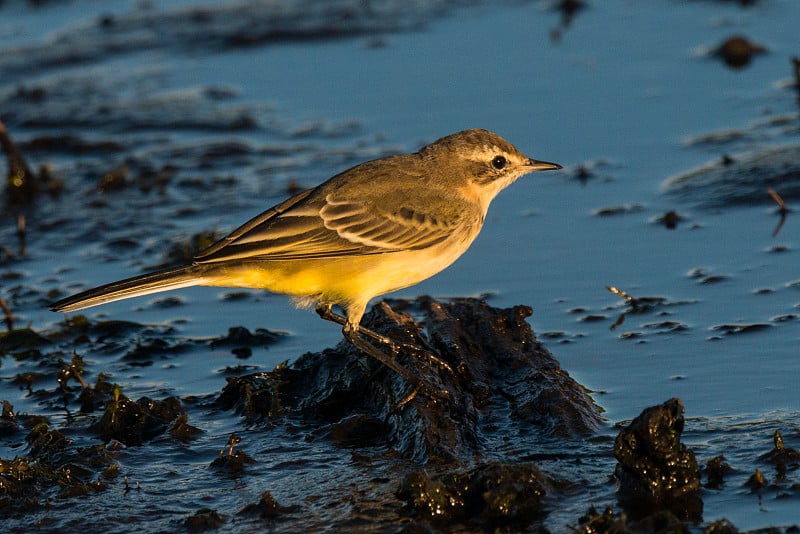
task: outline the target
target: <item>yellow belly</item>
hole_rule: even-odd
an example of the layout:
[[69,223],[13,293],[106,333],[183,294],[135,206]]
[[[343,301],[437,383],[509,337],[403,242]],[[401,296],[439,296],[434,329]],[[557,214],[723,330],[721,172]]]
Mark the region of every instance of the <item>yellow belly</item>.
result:
[[379,254],[320,259],[274,260],[253,261],[217,265],[204,285],[215,286],[259,288],[308,300],[340,305],[344,307],[363,306],[373,297],[415,284],[436,274],[454,262],[468,248],[469,242],[456,246],[443,246],[422,250],[390,252]]

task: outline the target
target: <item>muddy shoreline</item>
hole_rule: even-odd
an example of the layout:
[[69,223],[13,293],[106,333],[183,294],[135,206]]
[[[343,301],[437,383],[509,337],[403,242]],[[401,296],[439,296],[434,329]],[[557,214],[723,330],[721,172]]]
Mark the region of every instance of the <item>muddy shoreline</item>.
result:
[[[775,1],[700,1],[677,5],[583,2],[440,2],[408,5],[395,2],[247,2],[218,6],[71,2],[0,3],[0,113],[4,179],[0,232],[0,514],[9,532],[79,529],[169,531],[316,530],[417,531],[736,532],[736,526],[791,533],[800,525],[796,346],[800,313],[796,264],[800,82],[794,5]],[[283,297],[244,291],[176,292],[82,315],[59,316],[46,311],[51,301],[104,282],[185,261],[249,216],[356,163],[413,149],[462,126],[500,130],[519,146],[567,166],[561,174],[524,183],[499,201],[473,251],[443,276],[372,307],[370,326],[438,354],[455,372],[405,353],[402,362],[450,396],[418,395],[401,407],[409,385],[342,342],[337,329],[286,305]]]
[[[425,381],[450,394],[446,399],[419,393],[405,405],[397,406],[410,387],[400,377],[343,341],[337,347],[304,356],[271,372],[229,376],[223,389],[205,398],[132,399],[102,371],[91,369],[78,354],[66,361],[71,346],[105,353],[119,339],[148,330],[145,325],[115,322],[97,323],[76,315],[56,331],[13,330],[0,336],[0,348],[5,356],[34,361],[53,370],[16,376],[13,382],[46,405],[61,406],[69,416],[60,423],[36,414],[16,414],[10,402],[4,402],[1,421],[4,441],[25,443],[26,454],[2,461],[2,509],[14,531],[26,529],[21,524],[33,516],[40,528],[63,528],[73,523],[57,518],[80,502],[90,506],[114,492],[129,499],[153,489],[136,479],[144,466],[132,468],[126,459],[131,450],[145,446],[157,457],[160,449],[192,444],[209,438],[196,421],[207,417],[229,419],[235,429],[228,435],[214,438],[221,450],[205,452],[209,478],[220,480],[257,479],[259,466],[279,459],[295,446],[310,443],[360,464],[360,474],[344,491],[301,489],[294,502],[274,497],[277,487],[239,509],[201,507],[192,515],[162,524],[192,530],[252,528],[257,525],[289,531],[320,527],[377,529],[534,530],[548,525],[547,518],[563,498],[574,498],[582,486],[606,486],[606,498],[616,500],[621,512],[599,511],[586,503],[586,513],[568,522],[579,532],[647,532],[664,528],[735,532],[728,521],[702,522],[703,486],[738,492],[724,484],[731,468],[723,455],[700,459],[680,441],[684,425],[684,406],[677,398],[648,409],[618,433],[614,444],[595,433],[602,423],[602,412],[582,386],[570,378],[534,336],[525,319],[532,311],[524,306],[501,310],[471,298],[444,303],[423,298],[413,301],[380,302],[364,317],[367,327],[434,353],[453,368],[451,372],[406,354],[399,355]],[[747,482],[752,491],[793,491],[785,474],[797,468],[800,453],[776,440],[775,447],[760,459],[779,473],[771,487],[760,470]],[[209,341],[187,340],[191,343],[238,352],[277,342],[275,334],[234,329],[227,336]],[[151,332],[120,358],[146,367],[165,355],[181,353]],[[611,450],[617,458],[616,469],[587,482],[585,466],[611,465]],[[330,508],[337,519],[309,520],[309,511]],[[57,375],[55,389],[41,388],[51,372]],[[361,506],[369,504],[368,523]],[[620,488],[606,484],[611,477]],[[345,506],[352,498],[360,505]]]

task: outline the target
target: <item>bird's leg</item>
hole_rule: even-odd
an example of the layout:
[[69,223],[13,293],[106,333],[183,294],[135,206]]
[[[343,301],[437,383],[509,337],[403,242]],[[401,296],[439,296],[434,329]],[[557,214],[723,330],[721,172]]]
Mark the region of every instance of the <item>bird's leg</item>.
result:
[[379,349],[367,341],[358,334],[365,329],[351,323],[345,322],[343,329],[343,335],[355,348],[374,358],[394,371],[413,387],[410,392],[394,405],[392,412],[396,412],[409,402],[415,398],[421,390],[431,399],[446,400],[451,400],[451,394],[446,390],[438,390],[433,388],[422,380],[416,375],[398,363],[393,356],[386,355]]
[[[414,345],[398,342],[390,338],[365,327],[358,325],[358,332],[378,343],[389,348],[393,357],[397,355],[401,347],[422,355],[440,367],[453,374],[453,370],[450,365],[431,353]],[[316,311],[323,319],[331,321],[346,327],[349,323],[345,317],[333,312],[331,305],[317,304]]]
[[344,336],[354,347],[379,361],[394,371],[403,378],[418,391],[422,381],[410,371],[398,363],[395,358],[384,353],[359,335],[361,329],[346,322],[342,330]]
[[[357,349],[372,357],[391,369],[413,386],[412,391],[397,403],[394,408],[396,410],[413,400],[421,389],[427,392],[430,396],[442,399],[450,399],[449,393],[443,390],[434,391],[417,376],[407,369],[399,364],[395,359],[398,349],[397,345],[392,339],[360,326],[349,323],[345,317],[333,312],[330,305],[317,304],[316,310],[321,318],[334,322],[343,326],[342,332],[345,338]],[[389,347],[393,354],[387,355],[359,335],[361,333],[383,345]],[[408,345],[417,352],[421,352],[419,348]],[[449,369],[451,368],[445,363],[440,362]],[[433,355],[428,356],[438,361]]]
[[[387,347],[391,350],[393,357],[397,354],[398,350],[397,343],[393,340],[374,331],[365,327],[359,326],[358,331],[374,341]],[[345,317],[334,312],[330,305],[317,304],[316,311],[322,319],[334,322],[344,327],[349,324]]]

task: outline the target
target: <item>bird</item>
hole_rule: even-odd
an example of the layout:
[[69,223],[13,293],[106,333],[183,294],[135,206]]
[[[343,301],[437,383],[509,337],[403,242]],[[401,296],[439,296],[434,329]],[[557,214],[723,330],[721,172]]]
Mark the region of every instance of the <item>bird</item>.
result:
[[[359,324],[371,299],[418,283],[446,269],[469,248],[483,226],[491,202],[499,192],[524,175],[538,171],[562,169],[561,165],[526,157],[517,148],[497,134],[484,129],[470,129],[447,135],[413,153],[389,156],[361,163],[264,211],[195,256],[191,263],[109,283],[54,302],[50,307],[55,312],[69,312],[128,298],[197,285],[262,289],[289,296],[299,308],[315,305],[317,313],[324,319],[340,324],[344,337],[358,349],[383,363],[418,388],[419,379],[395,360],[400,344]],[[344,315],[332,311],[336,305]],[[389,355],[378,347],[389,348]]]

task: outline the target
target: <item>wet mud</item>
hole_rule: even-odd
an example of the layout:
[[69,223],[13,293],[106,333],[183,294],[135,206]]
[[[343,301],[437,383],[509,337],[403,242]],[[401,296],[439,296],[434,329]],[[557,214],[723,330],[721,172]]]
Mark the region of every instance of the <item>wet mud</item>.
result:
[[[680,531],[702,523],[703,485],[695,453],[681,441],[685,408],[678,398],[650,408],[619,431],[614,443],[596,434],[603,422],[602,412],[585,388],[572,379],[537,340],[526,321],[530,308],[496,309],[477,299],[458,299],[448,303],[424,298],[380,302],[364,317],[367,327],[434,354],[452,369],[402,351],[400,361],[446,397],[420,392],[401,405],[410,388],[399,376],[343,341],[337,347],[303,356],[272,371],[228,377],[219,391],[203,397],[130,398],[107,374],[88,367],[81,357],[63,358],[76,343],[93,352],[116,354],[120,360],[130,360],[130,352],[120,351],[115,342],[137,331],[144,334],[134,349],[141,364],[173,354],[175,347],[158,341],[158,331],[135,323],[87,321],[79,315],[53,331],[13,330],[0,335],[3,358],[25,358],[41,370],[12,378],[43,406],[59,407],[68,417],[15,413],[12,403],[4,400],[0,431],[18,454],[2,459],[0,507],[16,532],[32,513],[45,525],[61,529],[66,523],[52,514],[79,501],[94,507],[110,491],[123,495],[144,490],[131,484],[142,468],[127,463],[132,451],[142,447],[155,456],[180,444],[195,445],[213,438],[202,428],[210,419],[238,419],[219,451],[195,452],[196,462],[206,455],[211,480],[231,478],[257,482],[262,463],[300,461],[292,449],[312,445],[317,454],[349,457],[365,467],[351,471],[347,495],[368,495],[370,524],[418,529],[527,530],[542,527],[565,500],[581,501],[582,485],[600,489],[611,499],[613,490],[602,478],[614,477],[618,485],[615,499],[626,515],[592,509],[569,520],[578,532],[650,532],[665,524]],[[364,517],[343,504],[350,499],[323,484],[324,495],[315,495],[316,487],[307,487],[283,503],[268,490],[259,499],[238,510],[201,508],[184,518],[184,526],[191,531],[265,523],[292,531],[316,525],[308,517],[309,509],[330,508],[337,519],[321,518],[326,525],[343,527],[360,524]],[[773,449],[753,461],[776,472],[781,494],[795,495],[800,455],[776,431]],[[188,340],[189,345],[251,349],[277,341],[277,334],[233,328],[228,335],[210,340]],[[705,491],[736,491],[729,483],[731,468],[721,454],[707,460]],[[755,491],[775,491],[759,472],[760,482],[746,482]],[[152,524],[170,525],[170,520],[156,512]]]
[[[409,392],[409,384],[381,364],[366,357],[345,341],[323,353],[306,354],[265,382],[262,375],[230,379],[224,398],[235,396],[231,388],[245,396],[223,404],[236,406],[251,419],[259,414],[254,406],[262,406],[262,418],[282,406],[329,425],[324,432],[344,441],[368,439],[372,432],[382,431],[382,439],[399,454],[422,465],[463,463],[467,459],[487,455],[487,444],[503,442],[502,428],[524,427],[547,436],[567,438],[590,435],[601,423],[600,409],[583,388],[563,371],[553,356],[536,340],[525,319],[532,311],[524,306],[500,311],[481,301],[465,299],[444,304],[426,297],[415,301],[394,301],[395,312],[387,302],[375,306],[364,320],[370,329],[412,346],[430,349],[449,369],[411,354],[399,355],[399,362],[418,376],[427,387],[401,406]],[[419,315],[419,325],[408,313]]]
[[[736,262],[694,260],[694,250],[675,249],[687,259],[665,275],[628,248],[631,241],[650,241],[664,248],[693,237],[702,251],[711,214],[767,205],[763,263],[793,262],[792,204],[800,197],[798,126],[796,103],[800,101],[800,50],[748,26],[775,6],[766,1],[693,2],[679,9],[727,10],[677,49],[657,52],[729,74],[727,91],[776,57],[794,57],[764,83],[775,87],[767,99],[750,96],[733,103],[758,109],[746,125],[680,133],[675,152],[698,153],[705,165],[665,166],[649,159],[644,172],[625,169],[640,140],[621,136],[618,154],[598,155],[574,142],[584,123],[531,140],[542,145],[567,136],[565,152],[583,160],[554,182],[564,196],[580,200],[572,185],[595,198],[549,229],[562,242],[593,226],[611,229],[601,261],[570,256],[580,272],[547,263],[574,287],[568,295],[516,298],[517,288],[540,285],[535,266],[552,260],[538,246],[513,248],[528,279],[514,282],[514,305],[495,308],[490,286],[486,298],[395,299],[378,302],[364,319],[371,328],[418,349],[399,352],[398,360],[431,386],[417,393],[399,377],[343,341],[320,352],[307,352],[304,325],[284,332],[263,309],[267,295],[225,291],[202,307],[183,294],[166,295],[116,313],[61,317],[42,315],[49,302],[105,280],[106,270],[127,275],[186,262],[243,218],[354,163],[418,147],[416,137],[395,142],[360,116],[309,116],[274,103],[268,88],[256,95],[213,70],[254,51],[353,40],[355,49],[393,50],[395,35],[423,32],[449,17],[489,19],[495,11],[528,3],[433,2],[340,2],[241,3],[199,7],[139,5],[129,11],[114,9],[0,49],[0,136],[5,174],[0,232],[0,397],[0,530],[15,532],[95,529],[106,531],[363,531],[738,532],[734,522],[723,518],[741,508],[766,511],[795,504],[800,494],[796,411],[749,409],[712,418],[701,401],[687,402],[660,393],[688,382],[711,398],[730,387],[731,361],[713,360],[713,353],[738,354],[731,343],[750,343],[748,357],[773,354],[772,341],[792,337],[798,316],[796,274],[751,282]],[[568,53],[557,70],[596,64],[593,56],[572,56],[573,39],[607,7],[595,1],[531,2],[532,12],[547,19],[550,45]],[[747,298],[780,301],[765,311],[704,314],[726,290]],[[476,76],[507,80],[505,72],[542,72],[534,58],[508,68],[492,56]],[[652,196],[607,193],[617,182],[653,178]],[[624,257],[618,273],[596,281],[590,293],[580,284],[612,256]],[[682,353],[715,369],[715,385],[707,385],[676,357]],[[217,58],[200,77],[175,67],[202,57]],[[557,97],[528,94],[508,106],[525,111]],[[605,367],[631,384],[629,390],[590,374]],[[242,326],[227,310],[245,308],[260,326]],[[794,532],[800,523],[789,513],[771,531]],[[583,99],[602,102],[603,86],[593,81]],[[542,316],[541,307],[557,318],[534,333],[530,325]],[[602,406],[612,398],[626,407],[608,420]],[[626,67],[600,61],[597,71],[624,75]],[[613,118],[629,114],[638,101],[635,91]],[[272,68],[268,59],[247,60],[253,71]],[[601,128],[601,138],[617,137],[611,120]],[[0,37],[14,42],[15,30],[0,25]],[[418,355],[422,350],[436,355],[449,369]],[[754,376],[770,365],[766,358],[747,371]],[[25,4],[5,2],[0,10],[5,15]],[[572,229],[582,209],[590,224]],[[577,251],[592,248],[580,240],[566,246]],[[213,316],[198,328],[188,317]],[[668,286],[648,284],[660,272]],[[647,394],[622,401],[633,389]],[[668,245],[652,236],[669,233]],[[647,103],[659,100],[656,85]],[[516,226],[497,234],[518,235]],[[569,108],[553,112],[568,119]]]

